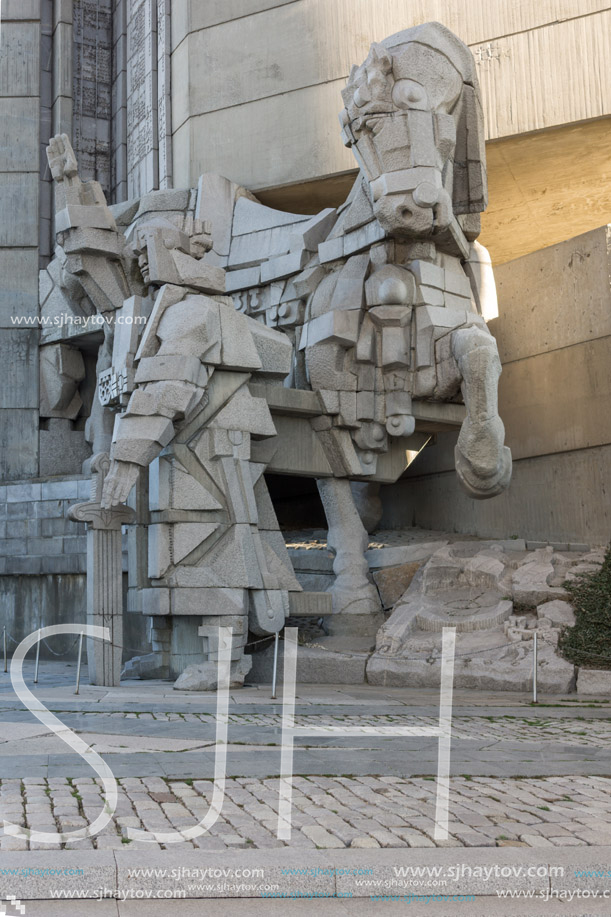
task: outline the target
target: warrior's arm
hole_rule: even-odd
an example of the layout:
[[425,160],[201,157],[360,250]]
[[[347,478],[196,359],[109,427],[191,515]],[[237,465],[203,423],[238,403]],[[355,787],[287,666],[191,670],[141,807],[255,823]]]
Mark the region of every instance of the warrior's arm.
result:
[[165,309],[155,334],[160,344],[155,354],[140,358],[135,378],[136,387],[131,396],[126,411],[117,420],[110,454],[112,463],[103,490],[103,506],[109,506],[124,502],[137,479],[140,468],[148,466],[175,435],[175,424],[192,414],[201,402],[206,390],[210,369],[204,360],[205,342],[210,346],[219,337],[219,327],[201,297],[190,297]]
[[58,243],[66,255],[66,269],[77,277],[98,312],[108,312],[121,307],[124,300],[132,294],[128,277],[129,263],[133,258],[123,234],[119,232],[100,185],[94,181],[84,182],[79,178],[77,161],[68,137],[63,133],[52,138],[47,148],[47,155],[56,190],[55,197],[56,209],[55,226]]
[[[117,421],[114,440],[111,449],[111,468],[104,485],[102,505],[106,507],[125,502],[138,477],[141,468],[147,467],[173,438],[175,434],[174,423],[184,418],[200,403],[205,391],[205,384],[176,380],[165,380],[139,385],[132,394],[126,410]],[[200,363],[200,375],[202,382],[206,377],[206,368]]]

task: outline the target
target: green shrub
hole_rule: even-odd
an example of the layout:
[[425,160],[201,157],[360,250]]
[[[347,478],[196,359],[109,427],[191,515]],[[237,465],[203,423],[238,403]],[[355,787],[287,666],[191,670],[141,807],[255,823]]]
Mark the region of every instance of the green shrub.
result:
[[600,669],[611,669],[611,544],[606,552],[602,567],[595,572],[580,575],[576,579],[563,583],[564,587],[569,594],[576,618],[575,626],[563,630],[559,642],[559,650],[565,658],[577,665]]

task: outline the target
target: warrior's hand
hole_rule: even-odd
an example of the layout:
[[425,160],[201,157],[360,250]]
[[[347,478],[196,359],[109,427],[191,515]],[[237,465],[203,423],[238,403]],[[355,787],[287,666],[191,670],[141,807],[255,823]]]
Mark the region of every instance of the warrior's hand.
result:
[[110,470],[104,482],[102,497],[102,507],[107,509],[119,504],[125,503],[131,490],[138,478],[140,466],[135,463],[113,460],[111,464]]
[[103,229],[117,232],[116,223],[108,207],[104,193],[99,183],[94,181],[83,182],[78,173],[78,163],[70,141],[66,134],[59,134],[51,138],[46,152],[51,172],[55,183],[56,232],[60,245],[64,245],[60,235],[73,229]]
[[58,134],[50,139],[47,149],[47,156],[53,179],[57,182],[62,182],[66,179],[72,179],[78,176],[78,166],[75,154],[70,141],[66,134]]

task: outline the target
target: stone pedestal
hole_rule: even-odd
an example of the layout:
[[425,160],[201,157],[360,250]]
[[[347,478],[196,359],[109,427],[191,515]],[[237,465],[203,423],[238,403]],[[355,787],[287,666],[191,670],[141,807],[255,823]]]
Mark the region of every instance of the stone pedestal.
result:
[[111,635],[110,642],[88,639],[87,646],[89,681],[93,685],[119,686],[122,664],[123,626],[122,565],[122,525],[132,523],[135,518],[134,511],[124,504],[105,509],[100,505],[104,480],[110,466],[109,455],[100,452],[92,461],[92,493],[90,502],[78,504],[70,508],[69,515],[72,520],[88,523],[87,558],[87,624],[108,627]]

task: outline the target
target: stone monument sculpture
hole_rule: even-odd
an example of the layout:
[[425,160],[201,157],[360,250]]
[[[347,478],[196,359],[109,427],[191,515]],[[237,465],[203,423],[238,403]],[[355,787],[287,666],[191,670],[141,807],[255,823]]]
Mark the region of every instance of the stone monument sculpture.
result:
[[[261,635],[279,631],[291,607],[328,612],[331,632],[375,634],[384,617],[364,556],[368,540],[350,485],[366,488],[395,481],[436,430],[460,426],[455,465],[461,485],[474,498],[492,497],[509,485],[512,461],[496,406],[500,359],[484,318],[495,306],[494,282],[487,253],[476,241],[487,196],[482,112],[473,59],[468,48],[443,26],[430,22],[373,44],[365,63],[353,69],[343,94],[342,134],[361,168],[346,203],[313,216],[281,212],[261,205],[249,191],[218,175],[203,174],[195,191],[160,191],[109,209],[97,182],[80,183],[68,137],[54,137],[47,152],[57,187],[56,227],[63,288],[91,300],[91,308],[110,318],[98,362],[98,406],[90,421],[94,451],[109,451],[111,462],[100,501],[107,511],[125,503],[142,470],[149,467],[148,495],[141,481],[139,531],[148,542],[148,569],[143,572],[142,547],[132,546],[137,570],[131,581],[135,607],[149,617],[155,657],[139,662],[141,674],[181,675],[178,686],[214,687],[217,627],[221,623],[234,626],[232,679],[240,684],[250,667],[243,651],[248,631]],[[329,526],[336,578],[330,597],[300,594],[265,483],[264,471],[316,477]]]
[[[223,296],[224,271],[200,261],[210,242],[204,227],[195,221],[189,235],[161,213],[135,220],[127,237],[120,233],[96,182],[80,183],[68,137],[53,138],[47,153],[59,188],[56,227],[66,266],[100,308],[111,301],[115,321],[105,324],[107,346],[98,365],[98,401],[106,410],[99,417],[104,428],[110,408],[116,412],[108,468],[98,508],[110,518],[123,515],[123,506],[142,469],[154,463],[150,479],[147,577],[152,587],[142,590],[143,611],[152,617],[153,643],[167,644],[155,660],[155,674],[181,674],[185,660],[201,664],[194,676],[201,687],[215,686],[218,624],[233,627],[232,682],[241,684],[251,665],[243,650],[249,629],[258,634],[273,633],[282,627],[289,610],[288,589],[299,591],[263,478],[264,464],[251,461],[250,441],[276,435],[265,399],[253,397],[248,388],[250,378],[283,379],[290,369],[291,345],[285,335],[236,311],[230,298]],[[171,639],[164,642],[165,620],[172,617]],[[138,323],[139,316],[147,317],[145,329]],[[181,658],[177,671],[173,658]]]

